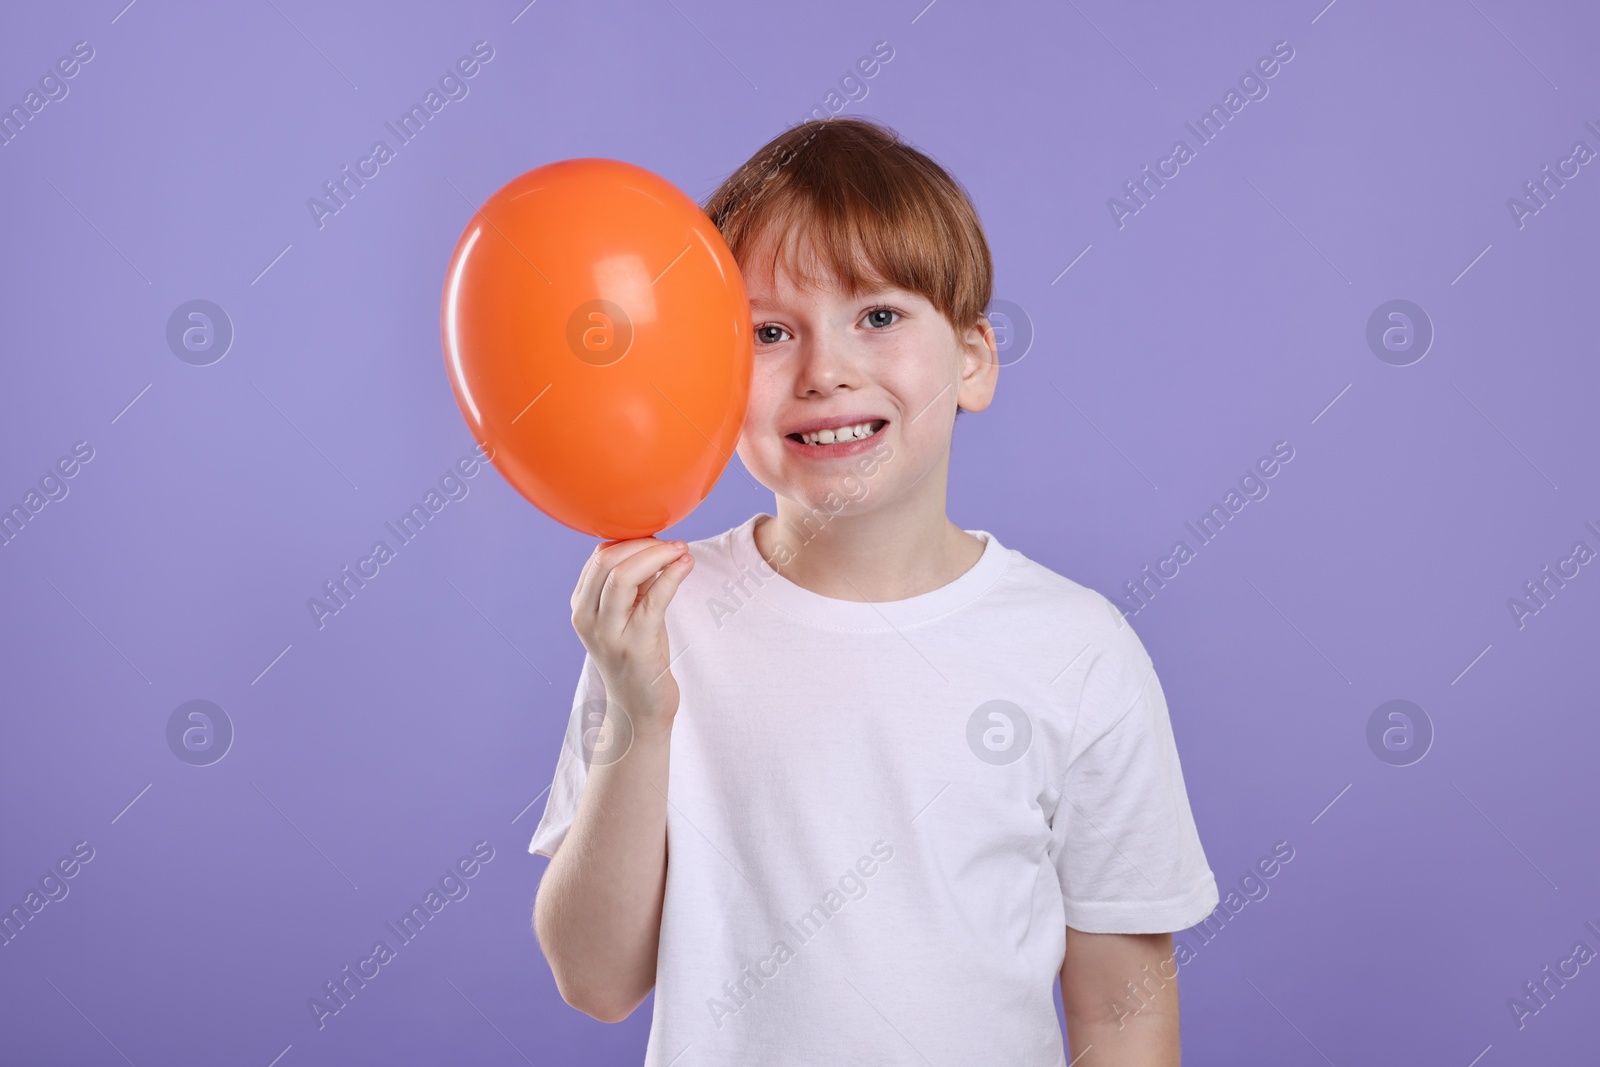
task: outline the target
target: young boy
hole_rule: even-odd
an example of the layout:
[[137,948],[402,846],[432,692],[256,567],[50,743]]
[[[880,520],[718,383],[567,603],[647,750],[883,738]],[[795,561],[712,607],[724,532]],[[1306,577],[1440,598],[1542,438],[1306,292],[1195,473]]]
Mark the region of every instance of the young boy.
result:
[[622,1021],[655,989],[647,1066],[913,1064],[1055,1067],[1068,1061],[1052,998],[1059,974],[1073,1067],[1168,1067],[1180,1062],[1172,932],[1198,923],[1219,899],[1192,817],[1162,689],[1141,642],[1107,598],[946,517],[948,463],[956,413],[987,408],[999,376],[995,336],[983,313],[992,292],[991,257],[973,205],[945,170],[878,124],[830,118],[790,128],[733,174],[705,205],[740,264],[752,305],[754,379],[738,451],[750,474],[775,494],[775,511],[693,544],[647,538],[599,544],[571,597],[573,624],[587,652],[549,798],[529,851],[552,857],[535,904],[534,927],[565,1001],[602,1021]]

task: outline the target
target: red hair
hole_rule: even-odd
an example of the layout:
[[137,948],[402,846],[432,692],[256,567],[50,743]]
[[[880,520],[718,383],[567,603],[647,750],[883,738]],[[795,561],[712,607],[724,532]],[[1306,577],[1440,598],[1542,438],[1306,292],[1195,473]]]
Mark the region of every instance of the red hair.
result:
[[924,296],[950,323],[958,338],[984,313],[993,295],[992,257],[976,211],[963,187],[933,159],[901,140],[894,130],[865,119],[834,117],[803,122],[778,135],[730,175],[702,205],[742,267],[764,239],[772,238],[772,270],[782,256],[786,270],[804,286],[819,287],[823,278],[798,261],[795,237],[803,229],[820,267],[851,296],[875,284],[887,284]]

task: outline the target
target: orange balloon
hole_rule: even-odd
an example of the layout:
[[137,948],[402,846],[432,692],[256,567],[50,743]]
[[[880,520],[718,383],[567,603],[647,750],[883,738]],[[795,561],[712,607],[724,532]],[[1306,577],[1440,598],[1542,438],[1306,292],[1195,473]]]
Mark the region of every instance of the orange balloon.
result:
[[721,234],[701,208],[677,187],[649,170],[616,159],[580,158],[551,163],[522,174],[496,191],[469,221],[451,257],[442,296],[441,329],[447,371],[461,412],[496,467],[524,497],[559,523],[606,540],[653,536],[682,519],[710,492],[735,449],[748,404],[753,349],[749,301],[740,271]]

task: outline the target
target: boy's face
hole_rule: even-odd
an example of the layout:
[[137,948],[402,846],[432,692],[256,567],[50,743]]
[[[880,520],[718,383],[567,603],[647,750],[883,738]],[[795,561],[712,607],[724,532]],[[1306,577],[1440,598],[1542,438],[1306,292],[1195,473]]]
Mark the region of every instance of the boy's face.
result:
[[[983,318],[959,335],[927,298],[895,287],[877,287],[849,297],[828,277],[817,290],[802,287],[779,260],[774,275],[770,244],[751,251],[743,275],[751,304],[754,355],[751,397],[737,452],[752,474],[776,494],[810,508],[821,507],[831,494],[848,502],[842,510],[860,512],[906,498],[916,490],[943,514],[951,435],[957,405],[970,412],[984,409],[993,397],[999,360],[992,330]],[[800,435],[862,424],[875,431],[861,441],[837,433],[832,444]],[[883,457],[886,443],[893,456],[864,478],[862,463],[872,470],[871,452]],[[800,263],[815,263],[802,240]]]

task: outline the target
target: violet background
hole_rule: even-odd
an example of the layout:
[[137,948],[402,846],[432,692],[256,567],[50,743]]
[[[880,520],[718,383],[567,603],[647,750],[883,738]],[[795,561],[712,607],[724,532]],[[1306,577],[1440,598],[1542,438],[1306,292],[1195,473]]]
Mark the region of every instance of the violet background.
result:
[[[1004,371],[993,408],[960,420],[950,480],[951,517],[1112,598],[1280,439],[1295,458],[1133,621],[1163,677],[1200,835],[1223,892],[1282,839],[1296,856],[1181,974],[1186,1064],[1518,1064],[1593,1056],[1600,980],[1588,966],[1519,1031],[1506,1002],[1600,926],[1594,755],[1598,577],[1589,565],[1520,629],[1506,601],[1600,526],[1594,320],[1600,165],[1590,164],[1520,229],[1506,202],[1581,139],[1600,150],[1600,10],[1574,2],[1112,4],[734,3],[188,3],[101,1],[12,7],[0,38],[0,104],[10,107],[79,39],[96,55],[0,154],[4,273],[0,504],[9,509],[80,438],[96,455],[0,554],[5,676],[0,754],[0,905],[9,910],[80,839],[96,855],[0,954],[0,1060],[7,1064],[639,1063],[651,1006],[610,1027],[564,1005],[528,926],[544,858],[528,855],[582,658],[567,599],[592,540],[549,520],[487,470],[321,631],[305,605],[472,446],[445,377],[437,323],[444,264],[474,205],[523,170],[578,155],[624,159],[657,171],[698,200],[762,143],[807,115],[880,40],[895,54],[842,111],[883,120],[944,164],[972,191],[997,260],[996,296],[1023,308],[1035,339]],[[319,1032],[307,1003],[479,839],[495,850],[470,889]],[[320,230],[305,203],[480,39],[495,59]],[[1106,203],[1282,39],[1296,54],[1218,138],[1119,230]],[[176,759],[164,732],[174,708],[196,697],[220,704],[237,732],[226,758],[203,768]],[[168,315],[195,297],[217,302],[236,330],[227,356],[203,368],[177,359],[164,340]],[[1366,346],[1367,317],[1394,297],[1420,304],[1437,334],[1419,363],[1392,367]],[[1367,747],[1368,717],[1397,697],[1422,706],[1437,736],[1420,762],[1392,767]],[[699,509],[663,536],[708,537],[773,502],[731,469]]]

